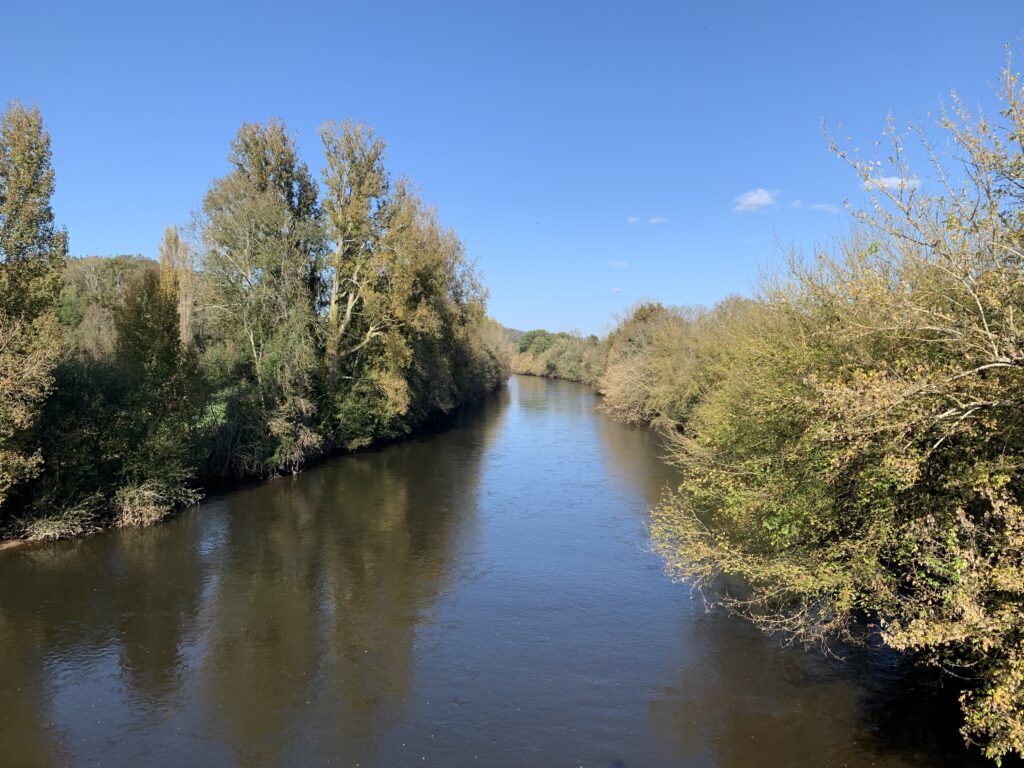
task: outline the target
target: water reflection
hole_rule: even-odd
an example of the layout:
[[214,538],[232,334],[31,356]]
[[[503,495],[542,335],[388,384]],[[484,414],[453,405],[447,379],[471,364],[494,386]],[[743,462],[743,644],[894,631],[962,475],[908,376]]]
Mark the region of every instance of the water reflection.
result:
[[41,747],[22,750],[34,765],[62,764],[68,733],[56,734],[62,708],[88,704],[106,716],[104,697],[90,701],[95,692],[85,691],[84,681],[99,676],[116,677],[135,707],[146,707],[154,712],[172,704],[179,691],[179,653],[184,637],[192,630],[199,607],[199,587],[204,577],[202,567],[180,568],[180,543],[195,523],[184,519],[176,530],[160,528],[34,548],[11,553],[0,562],[0,582],[4,591],[0,600],[0,670],[6,687],[0,695],[0,743],[29,741]]
[[[627,766],[946,765],[940,751],[926,748],[930,699],[919,691],[907,695],[901,672],[863,653],[845,667],[779,645],[738,620],[706,612],[685,587],[668,582],[646,542],[646,510],[677,477],[658,458],[658,438],[648,431],[616,424],[596,413],[594,393],[575,384],[515,378],[506,392],[438,434],[325,464],[301,475],[226,494],[155,529],[104,533],[85,540],[17,550],[0,555],[0,761],[20,766],[106,763],[117,765],[546,765]],[[890,717],[921,736],[909,752],[879,722]],[[970,756],[952,738],[941,747],[961,765]]]
[[664,439],[651,429],[624,424],[604,417],[596,420],[605,457],[604,466],[608,476],[618,484],[640,495],[646,502],[643,513],[659,501],[663,493],[679,483],[679,473],[673,466],[656,459],[667,454]]
[[[372,754],[374,739],[400,714],[402,701],[411,688],[416,627],[428,619],[430,606],[450,579],[452,555],[462,527],[472,523],[459,516],[472,509],[480,446],[450,441],[444,451],[433,450],[430,440],[399,446],[312,471],[305,476],[229,497],[225,504],[229,528],[220,579],[212,599],[217,620],[211,627],[207,663],[209,717],[222,723],[241,764],[277,763],[291,733],[317,729],[347,760],[363,762]],[[333,723],[321,722],[323,712],[330,712]]]
[[26,766],[55,766],[59,752],[59,736],[48,718],[50,693],[41,676],[33,674],[23,675],[18,670],[39,670],[43,665],[41,632],[38,624],[15,622],[8,617],[0,615],[0,679],[8,689],[3,698],[3,710],[0,714],[0,748],[10,754],[24,756]]
[[21,764],[58,765],[74,753],[167,760],[167,753],[123,739],[104,748],[104,731],[147,732],[152,739],[166,722],[214,735],[217,745],[181,740],[161,745],[183,758],[224,759],[239,765],[266,765],[294,761],[296,734],[315,733],[319,748],[353,763],[370,759],[375,740],[399,714],[411,686],[417,626],[430,619],[430,606],[452,577],[452,552],[471,530],[479,463],[501,426],[505,399],[500,397],[460,419],[473,421],[474,428],[426,438],[330,463],[296,478],[282,479],[225,496],[160,528],[105,533],[86,540],[15,551],[0,559],[0,657],[5,685],[0,691],[0,745]]

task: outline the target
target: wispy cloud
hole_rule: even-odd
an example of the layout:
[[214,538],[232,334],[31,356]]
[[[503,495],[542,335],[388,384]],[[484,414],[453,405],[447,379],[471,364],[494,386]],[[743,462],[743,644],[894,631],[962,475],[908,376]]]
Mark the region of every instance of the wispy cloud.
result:
[[797,209],[801,208],[802,204],[802,201],[798,199],[793,201],[788,204],[788,207],[792,208]]
[[777,204],[777,199],[779,194],[779,190],[769,190],[762,188],[757,188],[741,194],[734,199],[734,205],[733,210],[737,212],[753,212],[763,210]]
[[648,219],[648,224],[654,225],[658,225],[663,224],[668,222],[668,218],[658,217],[652,217]]
[[920,185],[920,179],[916,177],[904,178],[897,176],[883,176],[871,178],[865,181],[865,189],[879,188],[890,191],[904,189],[917,189]]
[[625,269],[629,267],[629,262],[625,260],[612,260],[608,262],[608,266],[617,269]]
[[742,244],[751,244],[757,242],[758,238],[754,237],[746,237],[741,239]]
[[835,214],[839,212],[839,206],[832,203],[814,203],[809,207],[813,210]]
[[610,292],[614,294],[617,294],[622,292],[624,290],[620,287],[614,287],[616,288],[612,288]]
[[629,216],[626,220],[628,224],[636,224],[640,222],[640,217],[636,216]]

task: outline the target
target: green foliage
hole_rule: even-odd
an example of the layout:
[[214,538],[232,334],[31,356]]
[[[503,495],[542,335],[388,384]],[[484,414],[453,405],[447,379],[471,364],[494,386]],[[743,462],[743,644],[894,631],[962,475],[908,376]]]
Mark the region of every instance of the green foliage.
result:
[[55,228],[50,203],[54,184],[49,137],[38,110],[12,103],[0,117],[0,525],[9,514],[9,499],[19,486],[35,477],[43,466],[36,433],[39,412],[52,387],[52,373],[59,351],[59,333],[55,309],[66,247],[66,235]]
[[521,334],[518,343],[518,352],[512,360],[512,370],[517,373],[549,377],[589,383],[594,383],[604,370],[606,351],[596,336],[584,337],[577,333],[553,333],[543,330],[533,330]]
[[328,260],[325,371],[334,441],[348,448],[405,434],[435,413],[445,412],[502,384],[508,375],[508,348],[495,323],[484,316],[485,295],[456,235],[438,224],[434,212],[425,208],[406,181],[391,185],[383,166],[384,144],[361,125],[329,125],[322,132],[327,161],[326,177],[328,194],[324,202],[332,251]]
[[324,205],[333,246],[329,259],[329,284],[326,361],[330,387],[336,387],[343,361],[371,340],[377,332],[377,326],[360,317],[367,301],[366,293],[372,290],[373,260],[378,254],[386,226],[386,208],[391,188],[383,163],[384,143],[373,136],[372,130],[359,125],[328,123],[321,131],[327,165],[324,171],[324,179],[328,192]]
[[151,270],[137,274],[115,318],[116,334],[115,360],[127,392],[121,409],[130,415],[130,430],[125,439],[127,445],[122,457],[115,499],[118,525],[155,522],[177,506],[194,502],[198,496],[190,487],[203,454],[197,427],[203,405],[203,391],[196,351],[180,344],[177,295],[174,283],[162,285],[156,273]]
[[[879,637],[889,645],[966,678],[964,734],[993,758],[1024,753],[1024,403],[1021,397],[1024,337],[1016,322],[1024,296],[1024,198],[1021,182],[1024,96],[1007,74],[1002,126],[973,118],[958,107],[942,119],[966,173],[958,174],[937,165],[934,194],[910,170],[900,136],[890,129],[889,168],[842,152],[875,198],[853,235],[834,253],[820,252],[810,264],[794,258],[783,279],[765,283],[758,300],[731,299],[710,310],[672,310],[656,305],[639,306],[606,340],[607,364],[599,383],[607,410],[627,420],[657,422],[671,438],[671,459],[683,468],[683,483],[653,512],[652,535],[673,572],[713,591],[722,572],[739,577],[744,587],[718,596],[721,602],[770,631],[810,644]],[[883,172],[900,180],[879,182]]]
[[5,190],[25,176],[42,186],[19,197],[23,207],[8,207],[0,226],[5,250],[4,285],[19,292],[0,312],[0,382],[9,396],[0,409],[0,497],[15,489],[4,532],[38,540],[74,535],[107,525],[145,525],[198,498],[197,486],[205,480],[293,471],[334,449],[352,449],[405,435],[424,421],[500,386],[508,376],[509,345],[502,328],[484,315],[485,295],[456,235],[440,225],[404,182],[392,185],[383,166],[383,144],[367,129],[349,124],[324,128],[327,200],[321,210],[315,182],[281,123],[243,125],[231,146],[229,174],[213,182],[186,238],[173,226],[165,230],[158,264],[138,256],[67,259],[62,286],[30,259],[63,258],[62,235],[54,230],[46,202],[52,182],[47,144],[36,113],[12,109],[12,124],[31,135],[4,133],[6,145],[34,147],[27,158],[9,151]]
[[293,142],[280,123],[243,126],[231,147],[232,174],[215,181],[204,200],[202,268],[206,288],[199,307],[207,322],[207,350],[212,350],[225,377],[212,385],[230,391],[237,401],[229,405],[229,412],[245,424],[225,423],[230,434],[216,437],[214,447],[229,449],[229,454],[214,456],[214,463],[237,475],[299,469],[307,459],[318,454],[325,441],[316,407],[318,374],[316,326],[320,260],[324,244],[315,182],[298,158]]
[[61,272],[66,249],[66,235],[55,227],[50,202],[54,189],[54,174],[51,164],[50,140],[37,107],[27,108],[15,102],[10,104],[0,120],[0,250],[3,266],[0,276],[0,304],[6,312],[26,318],[35,318],[50,312],[61,284]]
[[112,354],[115,336],[114,319],[117,309],[123,301],[129,282],[138,272],[153,269],[153,262],[141,256],[121,255],[110,257],[91,256],[66,259],[64,271],[64,284],[60,292],[56,312],[63,331],[65,350],[70,354],[85,355],[97,360]]
[[[524,332],[519,340],[518,347],[518,353],[530,353],[535,357],[541,355],[551,347],[559,336],[559,334],[553,334],[544,330],[539,329]],[[560,335],[564,337],[565,333]]]
[[105,524],[147,524],[158,521],[176,507],[198,499],[191,485],[202,455],[202,443],[197,439],[202,393],[196,354],[179,344],[176,297],[161,287],[155,266],[138,271],[127,284],[122,302],[115,307],[113,353],[99,358],[88,355],[68,355],[57,369],[57,386],[45,409],[41,441],[48,468],[35,485],[21,531],[27,538],[52,538],[76,533]]

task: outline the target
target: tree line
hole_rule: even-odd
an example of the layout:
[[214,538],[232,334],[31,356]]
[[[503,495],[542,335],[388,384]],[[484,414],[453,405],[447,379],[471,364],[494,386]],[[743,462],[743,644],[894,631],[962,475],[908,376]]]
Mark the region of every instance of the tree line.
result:
[[[669,438],[669,459],[682,468],[682,483],[653,510],[652,537],[673,573],[716,594],[719,602],[768,630],[805,644],[877,640],[962,680],[963,735],[995,759],[1024,752],[1024,325],[1019,325],[1024,297],[1024,94],[1011,72],[1005,73],[1002,111],[993,119],[970,114],[958,101],[939,121],[951,150],[940,155],[921,133],[934,172],[925,180],[913,173],[906,137],[889,124],[886,159],[873,161],[833,146],[871,193],[867,210],[855,212],[855,230],[836,247],[807,258],[791,257],[782,273],[763,281],[755,298],[730,298],[709,309],[640,305],[601,343],[541,332],[520,338],[518,369],[592,382],[603,395],[603,408],[626,421],[657,424]],[[720,575],[738,576],[743,588],[722,593]]]
[[604,354],[597,336],[584,337],[577,333],[551,332],[541,329],[523,332],[516,341],[511,363],[514,373],[565,379],[573,381],[593,383],[604,364]]
[[13,102],[0,116],[0,535],[49,540],[111,525],[148,524],[197,499],[202,486],[226,479],[294,472],[321,456],[407,435],[419,425],[501,385],[507,376],[511,349],[502,328],[485,314],[486,292],[456,233],[442,226],[408,180],[393,180],[384,165],[384,144],[368,127],[352,123],[327,123],[321,130],[325,166],[318,180],[299,156],[293,139],[280,121],[243,125],[230,145],[230,172],[213,181],[188,228],[167,227],[156,262],[139,257],[67,258],[67,233],[55,225],[50,202],[54,187],[50,140],[38,109]]

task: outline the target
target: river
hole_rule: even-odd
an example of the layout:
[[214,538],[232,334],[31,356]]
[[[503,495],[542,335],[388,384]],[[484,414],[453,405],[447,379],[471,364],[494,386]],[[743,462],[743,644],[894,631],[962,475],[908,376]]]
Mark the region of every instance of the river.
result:
[[0,552],[0,764],[7,766],[552,766],[960,766],[974,763],[957,738],[946,700],[878,650],[849,652],[844,662],[784,646],[741,621],[705,607],[687,586],[667,580],[646,536],[646,511],[675,479],[652,432],[614,422],[597,411],[594,393],[577,384],[514,376],[507,389],[460,417],[444,432],[325,463],[305,473],[222,494],[156,528],[104,532],[84,539]]

